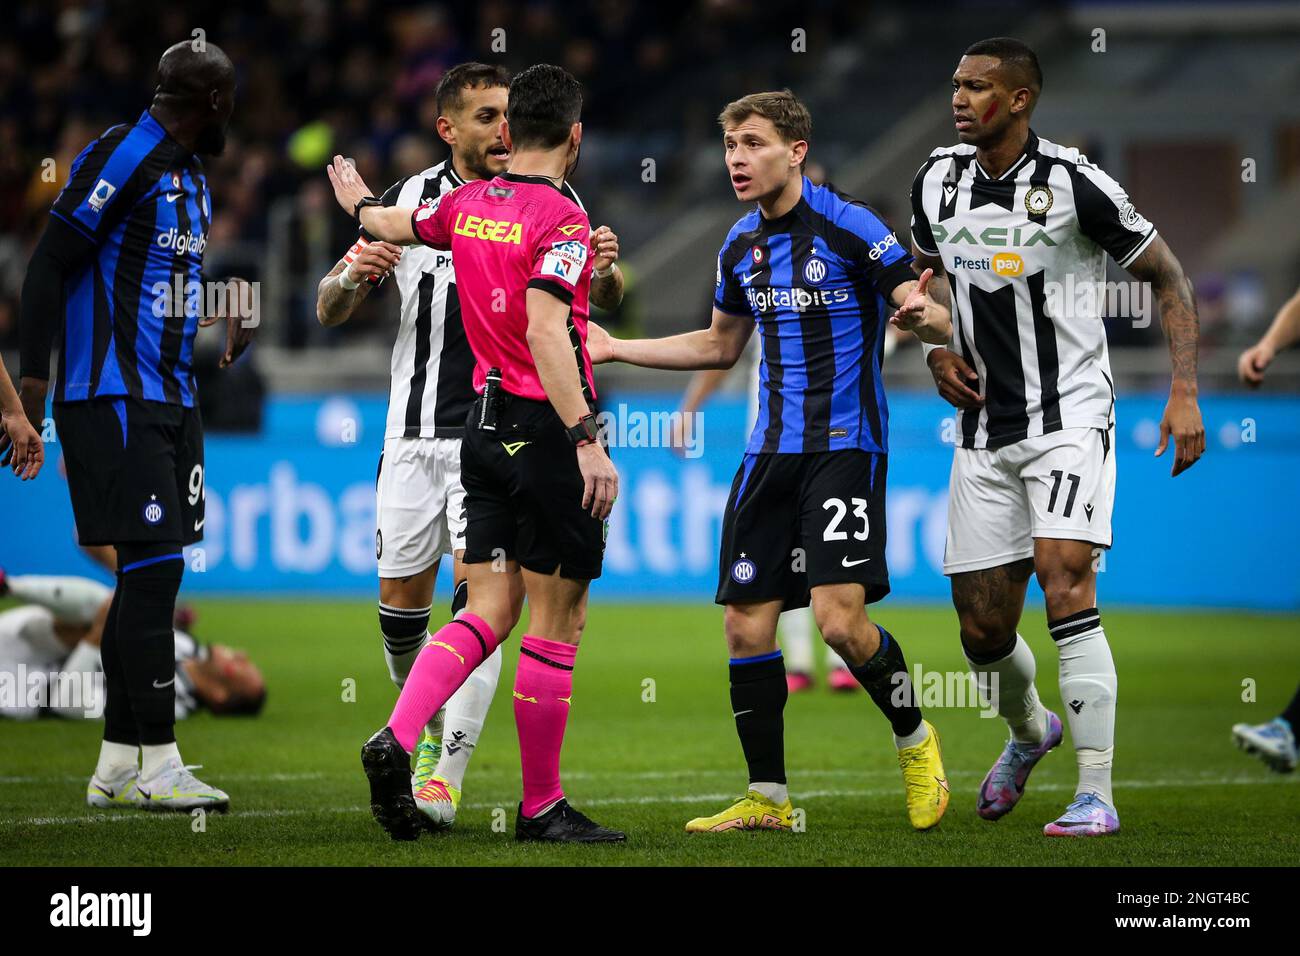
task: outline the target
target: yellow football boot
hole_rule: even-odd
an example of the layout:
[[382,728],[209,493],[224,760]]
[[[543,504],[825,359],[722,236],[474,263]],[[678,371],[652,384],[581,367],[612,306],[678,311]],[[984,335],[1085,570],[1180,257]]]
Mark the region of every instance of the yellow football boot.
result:
[[898,751],[899,764],[904,778],[908,816],[913,827],[919,830],[925,830],[937,826],[944,813],[949,801],[949,788],[942,761],[941,747],[937,730],[927,721],[923,721],[930,732],[926,739],[919,744]]
[[728,808],[712,816],[693,819],[686,824],[686,832],[720,832],[730,830],[791,830],[793,825],[793,807],[788,799],[781,805],[776,804],[756,791],[750,789],[746,796]]

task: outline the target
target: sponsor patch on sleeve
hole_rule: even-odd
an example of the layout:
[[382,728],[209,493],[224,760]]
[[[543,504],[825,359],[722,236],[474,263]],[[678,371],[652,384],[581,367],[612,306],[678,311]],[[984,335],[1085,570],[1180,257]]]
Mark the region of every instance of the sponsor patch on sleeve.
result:
[[1136,209],[1130,200],[1126,199],[1119,208],[1119,221],[1126,228],[1133,232],[1144,233],[1148,230],[1150,223]]
[[560,278],[569,285],[576,285],[586,262],[588,251],[585,243],[577,241],[553,243],[543,260],[541,270],[543,276]]
[[116,190],[115,186],[104,179],[100,179],[87,198],[88,205],[93,212],[99,213]]
[[441,196],[428,198],[417,208],[414,219],[418,222],[422,222],[426,220],[436,212],[441,200]]

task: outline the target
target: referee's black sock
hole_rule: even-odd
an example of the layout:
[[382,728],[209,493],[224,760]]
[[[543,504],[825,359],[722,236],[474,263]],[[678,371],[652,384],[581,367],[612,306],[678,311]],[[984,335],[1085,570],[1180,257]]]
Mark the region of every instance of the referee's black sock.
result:
[[879,626],[880,646],[877,652],[863,664],[850,668],[851,672],[868,693],[872,700],[889,721],[896,737],[905,738],[915,733],[920,726],[922,719],[901,646],[885,628]]
[[105,685],[103,741],[133,747],[139,747],[139,734],[127,689],[125,674],[122,668],[118,637],[117,618],[120,610],[122,587],[119,577],[105,621],[101,639],[100,653]]
[[116,639],[121,670],[142,747],[174,743],[175,697],[175,643],[173,625],[176,599],[183,573],[182,549],[179,543],[155,545],[125,545],[118,548],[119,577]]
[[734,719],[748,766],[750,782],[785,784],[783,713],[788,694],[784,661],[780,650],[771,653],[748,658],[733,658],[730,662],[730,696]]

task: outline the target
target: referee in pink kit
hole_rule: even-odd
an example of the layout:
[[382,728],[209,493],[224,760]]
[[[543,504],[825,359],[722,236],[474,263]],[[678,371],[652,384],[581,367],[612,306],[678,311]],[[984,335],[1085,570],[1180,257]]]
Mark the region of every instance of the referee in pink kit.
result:
[[468,418],[461,463],[467,521],[465,558],[469,587],[467,611],[432,635],[411,670],[390,721],[361,748],[374,817],[394,839],[416,839],[424,822],[410,793],[410,755],[425,724],[516,625],[527,595],[532,633],[523,636],[513,697],[522,763],[523,796],[516,823],[517,839],[556,842],[622,842],[625,834],[596,824],[568,804],[560,782],[559,761],[572,694],[572,676],[585,619],[589,582],[602,572],[605,523],[617,495],[618,474],[597,436],[592,369],[586,346],[591,273],[588,217],[559,189],[576,164],[582,135],[580,85],[556,65],[536,65],[518,74],[510,85],[502,138],[512,155],[508,171],[489,181],[472,182],[416,208],[382,207],[350,165],[337,155],[328,171],[338,201],[370,234],[385,241],[452,250],[466,336],[475,358],[474,385],[479,396]]

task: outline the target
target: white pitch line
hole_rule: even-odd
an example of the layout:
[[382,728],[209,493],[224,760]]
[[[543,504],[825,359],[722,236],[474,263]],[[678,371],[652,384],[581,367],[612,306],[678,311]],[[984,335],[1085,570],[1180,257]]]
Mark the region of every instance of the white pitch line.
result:
[[[222,781],[232,780],[246,782],[289,782],[322,779],[329,775],[323,772],[277,773],[236,773],[221,773]],[[85,775],[64,775],[43,777],[23,776],[0,777],[0,785],[11,784],[55,784],[79,782],[87,782],[90,778]]]
[[[187,813],[134,812],[124,809],[101,814],[60,817],[41,817],[0,821],[0,826],[53,826],[87,823],[93,824],[148,820],[189,820]],[[1295,782],[1279,777],[1239,777],[1133,780],[1116,782],[1115,790],[1134,789],[1265,785],[1295,786]],[[737,793],[730,791],[721,793],[652,795],[583,799],[582,806],[603,806],[705,803],[735,799]],[[304,816],[324,813],[343,814],[369,812],[366,806],[234,811],[231,818],[250,819]],[[824,798],[863,797],[877,797],[897,795],[897,787],[868,789],[828,789],[804,791],[796,794],[797,802]],[[1072,792],[1074,784],[1045,782],[1034,786],[1035,791]],[[480,802],[462,805],[464,809],[489,810],[508,807],[498,803]]]

